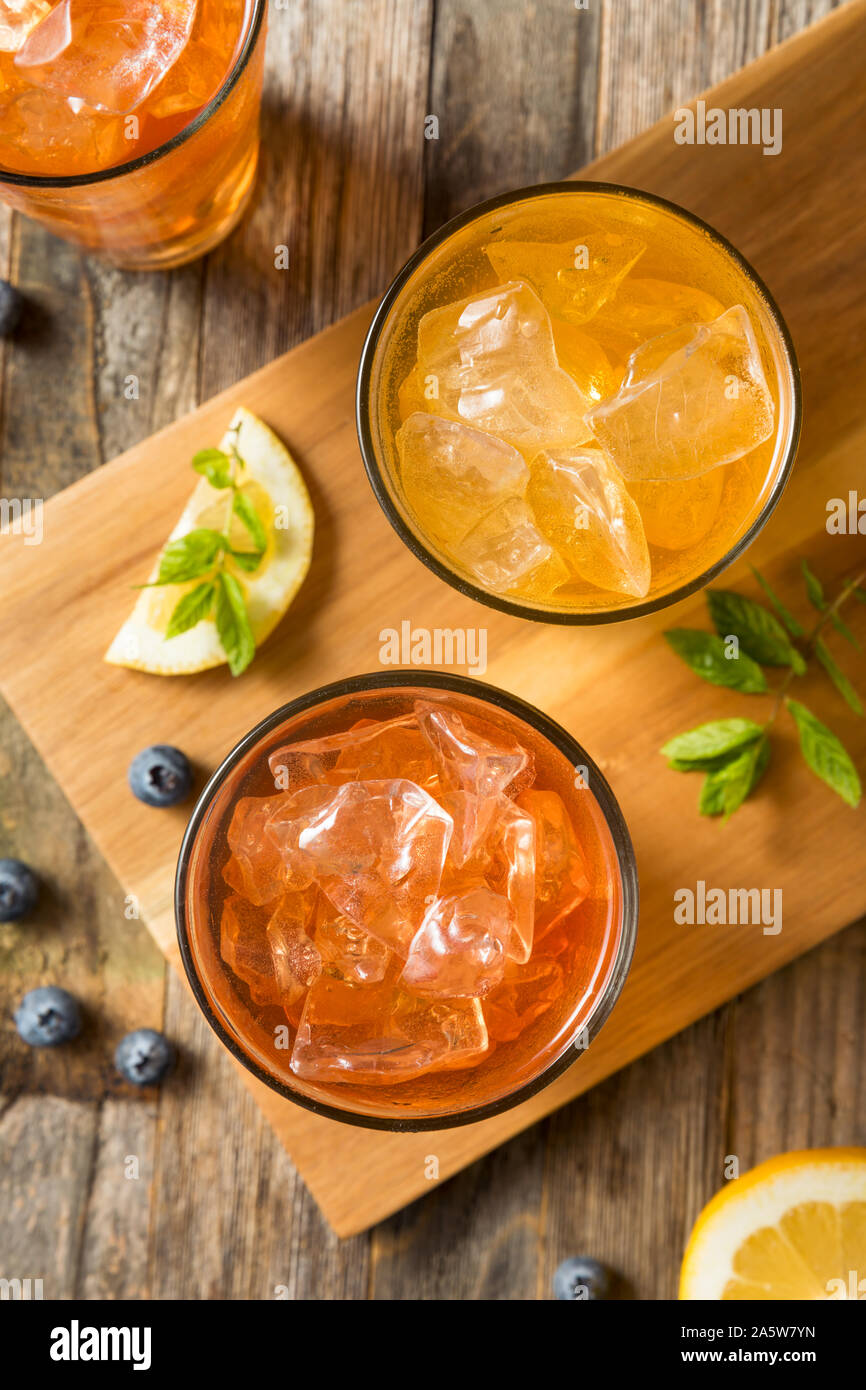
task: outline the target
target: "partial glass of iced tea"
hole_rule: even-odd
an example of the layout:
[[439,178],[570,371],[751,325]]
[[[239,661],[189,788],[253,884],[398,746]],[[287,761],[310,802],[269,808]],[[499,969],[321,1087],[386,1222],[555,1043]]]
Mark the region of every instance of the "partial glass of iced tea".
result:
[[45,222],[54,231],[131,268],[165,267],[182,263],[210,249],[234,227],[249,197],[255,176],[266,20],[264,0],[0,0],[0,194],[16,208]]
[[598,1029],[621,986],[633,948],[636,908],[634,864],[622,818],[602,777],[568,735],[527,705],[478,683],[446,677],[423,684],[361,676],[278,713],[237,749],[196,808],[181,858],[177,895],[179,934],[191,981],[212,1023],[249,1067],[289,1095],[340,1118],[412,1128],[460,1123],[517,1102],[572,1062]]
[[561,184],[526,190],[484,204],[444,227],[408,262],[381,304],[364,349],[358,387],[358,426],[365,463],[378,498],[401,536],[438,574],[483,601],[526,616],[578,622],[634,615],[683,596],[709,579],[749,542],[776,504],[793,460],[800,423],[797,369],[786,328],[764,285],[728,242],[681,209],[635,190],[590,184]]

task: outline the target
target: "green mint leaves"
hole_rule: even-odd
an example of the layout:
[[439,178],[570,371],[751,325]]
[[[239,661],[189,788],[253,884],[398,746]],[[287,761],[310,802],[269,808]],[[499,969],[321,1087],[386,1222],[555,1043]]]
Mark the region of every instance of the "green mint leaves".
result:
[[[169,543],[163,552],[154,586],[187,583],[197,579],[203,580],[182,596],[172,612],[166,631],[166,639],[181,635],[209,616],[214,617],[219,638],[233,676],[241,675],[255,655],[255,643],[242,587],[235,576],[225,568],[228,558],[245,573],[254,573],[260,565],[267,546],[266,530],[248,495],[241,491],[238,480],[244,468],[243,461],[233,441],[228,452],[214,448],[202,450],[193,457],[192,465],[216,490],[228,493],[224,529],[197,528]],[[241,549],[232,544],[232,521],[239,518],[249,538],[250,545]]]
[[[691,670],[707,682],[746,694],[772,693],[776,699],[764,724],[745,718],[729,718],[702,724],[667,741],[660,750],[673,771],[705,773],[698,802],[701,815],[729,817],[751,794],[763,776],[771,757],[770,730],[780,710],[787,709],[797,728],[801,752],[809,768],[853,808],[861,799],[861,782],[855,765],[839,738],[800,702],[786,695],[792,680],[807,673],[809,657],[814,657],[848,707],[860,717],[864,712],[862,699],[828,647],[824,634],[829,625],[859,650],[859,643],[837,611],[850,596],[864,602],[864,573],[845,583],[833,603],[827,600],[821,583],[804,560],[801,566],[807,598],[820,616],[809,635],[761,574],[752,571],[771,607],[729,590],[707,590],[706,598],[716,634],[692,629],[672,629],[663,636]],[[781,683],[771,692],[763,667],[787,669]]]
[[675,629],[665,632],[664,636],[672,648],[686,663],[695,674],[712,684],[729,687],[747,693],[764,693],[767,689],[766,678],[761,668],[749,655],[742,651],[735,657],[730,657],[724,638],[697,630]]

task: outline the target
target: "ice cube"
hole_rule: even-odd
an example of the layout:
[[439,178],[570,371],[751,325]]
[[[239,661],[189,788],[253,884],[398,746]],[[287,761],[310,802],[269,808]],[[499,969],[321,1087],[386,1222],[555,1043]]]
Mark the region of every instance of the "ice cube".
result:
[[16,54],[15,63],[28,81],[64,98],[71,98],[97,110],[125,115],[139,107],[180,57],[190,37],[199,0],[62,0],[34,27]]
[[450,790],[439,793],[437,800],[451,817],[454,827],[443,874],[443,885],[455,873],[468,867],[480,874],[489,860],[488,834],[497,806],[497,797],[483,798],[473,793],[461,790]]
[[379,940],[364,931],[346,917],[338,913],[329,900],[324,900],[323,907],[315,932],[315,943],[321,957],[324,972],[335,979],[354,984],[374,984],[383,981],[392,955]]
[[220,954],[233,973],[248,985],[254,1002],[263,1005],[273,1005],[281,1002],[274,972],[273,961],[267,935],[268,914],[241,896],[231,895],[223,903],[220,927]]
[[615,296],[599,310],[593,321],[592,331],[605,348],[619,358],[626,358],[642,344],[673,329],[688,325],[711,322],[724,313],[724,305],[712,295],[694,287],[656,279],[628,277],[620,286]]
[[[266,826],[271,817],[280,812],[286,803],[286,798],[276,796],[268,798],[244,797],[236,803],[227,833],[228,844],[232,854],[222,871],[224,880],[238,893],[248,898],[253,904],[262,905],[275,901],[285,893],[289,884],[289,875],[283,858],[266,832]],[[303,888],[311,881],[310,875],[302,873],[295,876],[294,887]]]
[[651,574],[650,559],[641,515],[618,469],[599,447],[583,447],[539,454],[532,460],[528,498],[541,531],[580,578],[601,588],[643,597],[649,590]]
[[60,102],[50,93],[37,88],[13,86],[0,92],[0,167],[18,172],[52,176],[84,175],[122,163],[130,158],[131,144],[128,138],[123,117],[91,112]]
[[425,1072],[481,1057],[487,1049],[487,1033],[478,999],[459,999],[433,1002],[420,999],[388,984],[355,986],[324,975],[311,987],[297,1033],[290,1065],[295,1074],[306,1080],[391,1085],[414,1079]]
[[535,942],[543,941],[551,930],[582,903],[590,891],[590,884],[574,828],[562,798],[552,790],[529,789],[519,796],[518,805],[533,818],[536,829],[535,862]]
[[502,980],[513,920],[513,911],[507,899],[483,886],[472,886],[460,892],[436,899],[431,905],[411,944],[400,981],[409,989],[431,996],[460,997],[481,997],[487,994]]
[[48,13],[51,7],[47,0],[0,0],[0,52],[18,52],[31,31]]
[[632,482],[629,490],[639,508],[647,540],[650,544],[674,551],[685,549],[700,542],[709,532],[718,513],[725,481],[725,474],[722,468],[717,468],[695,479],[684,479],[674,482]]
[[628,481],[673,480],[696,477],[743,456],[773,435],[774,405],[763,371],[759,349],[747,311],[738,304],[710,323],[677,328],[645,344],[630,357],[624,382],[615,396],[593,407],[586,416],[593,432]]
[[527,281],[540,297],[551,314],[577,325],[590,321],[601,306],[614,295],[619,285],[644,252],[646,245],[633,235],[587,227],[567,242],[557,243],[504,241],[491,243],[483,248],[496,273],[503,279]]
[[567,566],[538,528],[533,511],[523,500],[509,499],[490,512],[460,541],[449,546],[450,554],[481,586],[494,592],[544,601],[552,599],[557,588],[570,578]]
[[316,881],[340,913],[404,958],[427,903],[437,893],[453,825],[450,817],[426,791],[405,778],[349,782],[338,788],[309,788],[295,796],[296,803],[315,790],[328,793],[318,806],[300,807],[291,819],[285,813],[268,824],[268,834],[279,838],[283,853],[293,862],[297,853],[310,865]]
[[518,966],[511,962],[507,963],[504,981],[484,1000],[482,1005],[489,1038],[497,1042],[508,1042],[518,1037],[522,1031],[551,1007],[562,994],[564,987],[564,973],[558,963],[550,958],[535,956],[527,966]]
[[497,892],[504,896],[511,908],[513,929],[507,947],[508,958],[525,964],[531,956],[534,938],[536,847],[536,831],[534,818],[506,797],[500,797],[492,832],[493,847],[492,862],[486,874],[487,883]]
[[282,1003],[288,1007],[299,999],[322,972],[322,961],[319,951],[308,934],[315,914],[317,892],[308,889],[304,892],[286,894],[279,902],[268,923],[267,940],[271,954],[275,979]]
[[406,500],[427,534],[446,544],[462,537],[488,512],[505,498],[523,496],[529,477],[527,463],[513,446],[487,433],[438,416],[416,412],[409,417],[396,436],[400,459],[400,475]]
[[[470,716],[465,717],[455,711],[431,703],[419,705],[417,715],[421,729],[433,752],[442,785],[449,790],[468,792],[483,801],[507,792],[514,794],[522,788],[530,785],[534,776],[534,761],[531,753],[505,734],[485,723],[484,733]],[[472,835],[476,833],[478,825],[472,825]]]
[[589,400],[557,362],[550,321],[545,307],[528,285],[515,281],[427,313],[419,323],[417,372],[435,395],[427,398],[427,409],[491,433],[520,449],[536,450],[547,445],[582,441],[590,437],[583,418]]
[[312,740],[297,742],[274,750],[269,756],[269,765],[276,786],[286,789],[317,783],[340,785],[348,781],[402,776],[423,786],[436,786],[430,767],[429,751],[412,714],[385,721],[363,721],[346,731]]

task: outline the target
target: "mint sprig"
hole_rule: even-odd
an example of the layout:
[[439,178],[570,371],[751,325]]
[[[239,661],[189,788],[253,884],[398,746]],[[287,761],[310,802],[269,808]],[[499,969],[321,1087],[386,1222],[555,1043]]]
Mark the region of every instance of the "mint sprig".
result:
[[[699,801],[701,815],[729,817],[755,790],[771,759],[770,731],[779,713],[786,708],[797,727],[800,748],[807,765],[851,807],[859,805],[862,787],[856,767],[838,736],[799,701],[787,696],[791,682],[805,674],[813,657],[853,712],[862,717],[865,708],[857,691],[827,645],[826,630],[831,627],[859,650],[861,646],[838,612],[848,597],[864,600],[866,571],[845,582],[833,602],[827,601],[823,585],[804,560],[801,566],[807,597],[820,616],[809,634],[760,573],[752,571],[772,608],[730,590],[707,590],[706,598],[716,634],[690,629],[673,629],[664,634],[670,646],[701,679],[747,694],[773,693],[775,701],[764,724],[750,719],[731,718],[704,723],[667,741],[661,749],[672,771],[705,773]],[[788,668],[780,685],[771,692],[764,667]]]
[[[255,643],[243,590],[236,577],[225,568],[229,559],[245,573],[254,573],[259,567],[267,547],[266,531],[250,499],[240,488],[245,463],[237,449],[237,426],[227,452],[213,447],[195,453],[191,466],[216,489],[229,493],[223,529],[197,528],[168,543],[161,556],[157,578],[145,587],[157,587],[202,579],[201,583],[181,597],[170,616],[165,635],[169,639],[184,633],[212,614],[232,675],[237,676],[250,664],[255,653]],[[251,548],[238,549],[233,545],[231,532],[234,517],[241,521],[251,541]]]

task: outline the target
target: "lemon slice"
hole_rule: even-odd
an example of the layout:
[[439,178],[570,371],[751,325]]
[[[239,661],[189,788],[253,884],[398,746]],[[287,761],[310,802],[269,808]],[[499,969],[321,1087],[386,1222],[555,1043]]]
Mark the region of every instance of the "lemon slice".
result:
[[[286,612],[310,567],[315,519],[309,494],[291,455],[271,430],[249,410],[238,409],[220,447],[226,451],[233,442],[245,465],[238,479],[239,487],[253,507],[267,534],[267,547],[258,568],[250,574],[229,557],[225,566],[241,586],[256,647],[266,639]],[[161,675],[187,675],[226,663],[227,657],[219,639],[213,615],[204,618],[188,630],[168,639],[164,634],[178,601],[202,582],[199,578],[182,583],[142,589],[131,613],[111,643],[104,659],[109,663]],[[231,495],[201,477],[168,541],[175,541],[198,527],[224,530]],[[251,549],[250,534],[239,517],[232,518],[229,542],[237,550]],[[149,577],[152,582],[159,572],[159,556]]]
[[866,1148],[839,1148],[792,1152],[768,1160],[724,1188],[706,1206],[695,1224],[682,1266],[679,1298],[688,1300],[818,1300],[866,1297]]

